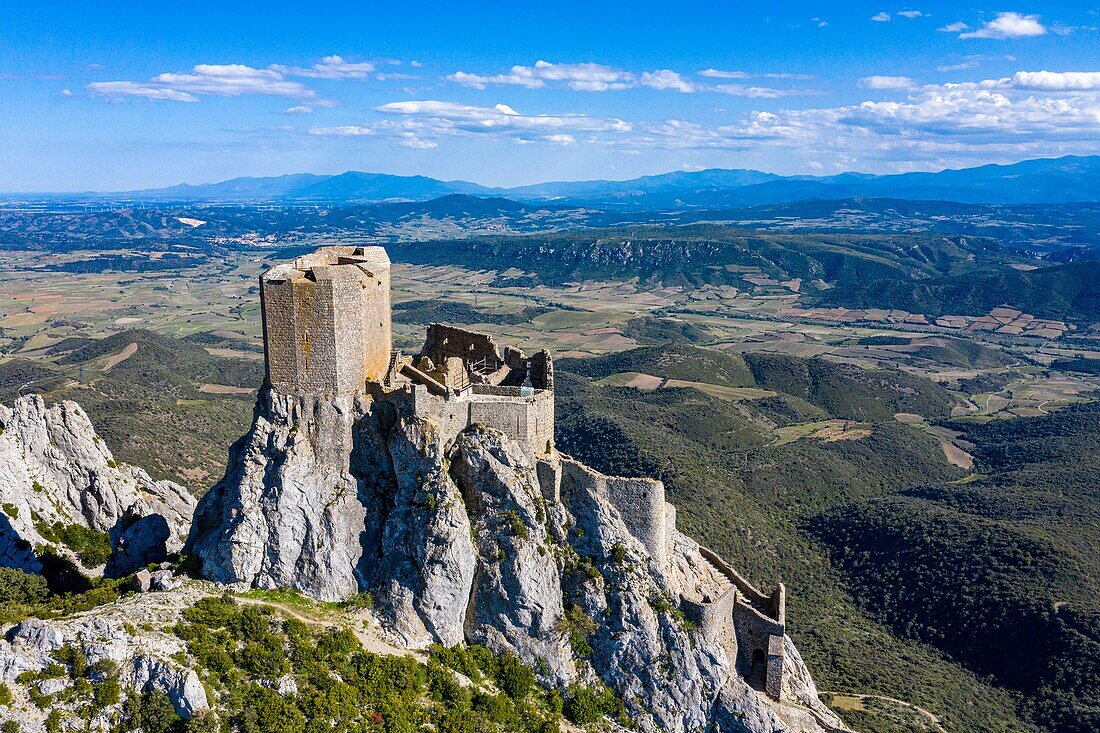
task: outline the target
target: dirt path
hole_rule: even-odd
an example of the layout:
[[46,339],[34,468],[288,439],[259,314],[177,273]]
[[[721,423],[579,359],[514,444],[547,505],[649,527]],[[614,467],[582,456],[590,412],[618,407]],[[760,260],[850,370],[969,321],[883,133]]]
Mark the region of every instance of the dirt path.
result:
[[138,343],[132,342],[126,346],[123,350],[116,354],[109,357],[104,364],[102,371],[107,372],[136,353],[138,349]]
[[321,617],[306,615],[288,604],[243,596],[235,596],[240,603],[262,606],[268,606],[276,609],[287,616],[312,626],[326,626],[341,625],[352,631],[367,651],[378,654],[397,656],[411,656],[424,659],[424,653],[394,646],[383,638],[375,620],[367,613],[348,614],[341,617],[325,619]]
[[934,729],[940,733],[948,733],[947,729],[943,726],[939,717],[930,711],[913,703],[888,696],[872,694],[842,692],[830,691],[819,691],[820,694],[833,695],[853,698],[858,700],[875,699],[890,702],[913,710],[928,720]]
[[253,394],[256,390],[252,388],[207,383],[201,386],[199,391],[203,393],[224,395],[229,394]]

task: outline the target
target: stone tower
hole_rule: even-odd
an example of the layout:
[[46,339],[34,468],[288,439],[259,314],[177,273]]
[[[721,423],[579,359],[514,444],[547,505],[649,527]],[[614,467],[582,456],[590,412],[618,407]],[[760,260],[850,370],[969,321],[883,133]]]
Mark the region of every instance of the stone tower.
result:
[[347,395],[362,392],[366,380],[381,381],[388,370],[392,347],[390,300],[390,262],[383,247],[329,246],[268,270],[260,278],[261,303],[265,350],[266,384],[282,394],[320,395],[325,394]]

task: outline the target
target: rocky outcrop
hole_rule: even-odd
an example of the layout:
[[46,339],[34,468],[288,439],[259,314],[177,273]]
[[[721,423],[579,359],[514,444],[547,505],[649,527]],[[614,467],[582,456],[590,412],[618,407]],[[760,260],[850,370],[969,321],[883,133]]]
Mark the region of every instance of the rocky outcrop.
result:
[[[641,729],[681,732],[713,726],[722,731],[818,731],[842,725],[817,699],[808,672],[788,638],[788,686],[781,704],[754,690],[735,670],[736,642],[728,606],[722,623],[693,621],[715,598],[731,598],[728,581],[703,557],[697,544],[676,530],[674,510],[649,492],[660,484],[607,478],[569,458],[553,455],[533,467],[523,450],[499,432],[474,426],[445,446],[434,423],[389,400],[283,396],[262,391],[251,431],[234,446],[225,479],[200,501],[188,545],[208,578],[240,587],[291,587],[323,600],[338,600],[359,592],[371,592],[380,619],[398,645],[416,648],[464,641],[515,654],[538,671],[544,684],[607,685],[623,700]],[[621,484],[631,493],[627,503],[609,495]]]
[[76,560],[63,545],[43,535],[55,524],[74,525],[109,534],[114,551],[107,572],[122,575],[182,549],[196,500],[182,487],[169,481],[155,481],[143,470],[117,462],[97,434],[87,416],[76,402],[64,401],[47,406],[39,395],[18,398],[11,407],[0,406],[0,565],[38,572],[43,568],[34,548],[52,545],[54,550]]
[[[0,642],[0,680],[8,685],[13,694],[13,701],[0,717],[19,720],[27,733],[44,731],[46,715],[56,707],[71,714],[70,705],[63,694],[46,702],[30,700],[26,685],[34,685],[39,693],[53,695],[73,683],[68,676],[28,682],[19,674],[39,672],[56,662],[63,647],[72,646],[82,651],[93,679],[101,678],[105,669],[113,669],[122,690],[143,693],[159,690],[165,692],[180,715],[187,718],[209,707],[206,692],[196,672],[179,661],[187,654],[185,644],[170,633],[154,629],[169,627],[179,619],[180,611],[208,592],[194,585],[187,589],[152,595],[133,596],[121,602],[62,620],[44,621],[29,619],[13,627]],[[98,711],[88,729],[110,729],[111,718],[119,711],[117,704]]]

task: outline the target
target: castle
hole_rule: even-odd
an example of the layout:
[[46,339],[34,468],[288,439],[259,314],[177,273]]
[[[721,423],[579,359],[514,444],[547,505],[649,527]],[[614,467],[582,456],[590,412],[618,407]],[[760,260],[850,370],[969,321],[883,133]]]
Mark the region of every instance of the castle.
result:
[[407,356],[392,347],[389,260],[383,247],[330,246],[267,270],[260,280],[267,385],[281,394],[330,395],[386,394],[387,399],[411,401],[414,413],[435,420],[447,442],[468,426],[477,424],[500,430],[522,446],[533,461],[552,452],[554,427],[553,368],[550,354],[544,350],[529,357],[514,347],[499,348],[490,335],[432,323],[421,353]]
[[[545,499],[568,503],[572,491],[600,494],[615,507],[632,534],[661,566],[675,530],[675,507],[666,502],[664,484],[653,479],[604,476],[574,461],[562,461],[554,449],[554,380],[552,356],[545,349],[529,356],[511,346],[499,347],[489,335],[439,324],[430,324],[421,352],[410,356],[392,348],[390,261],[383,247],[329,246],[267,270],[260,279],[267,387],[284,395],[355,398],[365,395],[399,405],[436,425],[445,446],[468,427],[478,425],[499,430],[518,444],[533,464]],[[695,602],[684,598],[683,609],[705,635],[726,645],[739,673],[774,699],[782,698],[785,650],[785,592],[781,583],[770,596],[756,589],[709,549],[700,548],[711,575],[721,580]]]

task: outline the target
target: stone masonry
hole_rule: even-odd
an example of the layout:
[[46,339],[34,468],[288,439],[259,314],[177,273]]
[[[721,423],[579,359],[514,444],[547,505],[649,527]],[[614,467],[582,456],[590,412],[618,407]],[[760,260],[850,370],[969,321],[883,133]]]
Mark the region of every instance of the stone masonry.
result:
[[366,380],[381,380],[388,368],[392,346],[390,310],[390,264],[384,248],[332,246],[270,269],[260,278],[267,384],[280,393],[310,395],[346,395],[360,393]]

